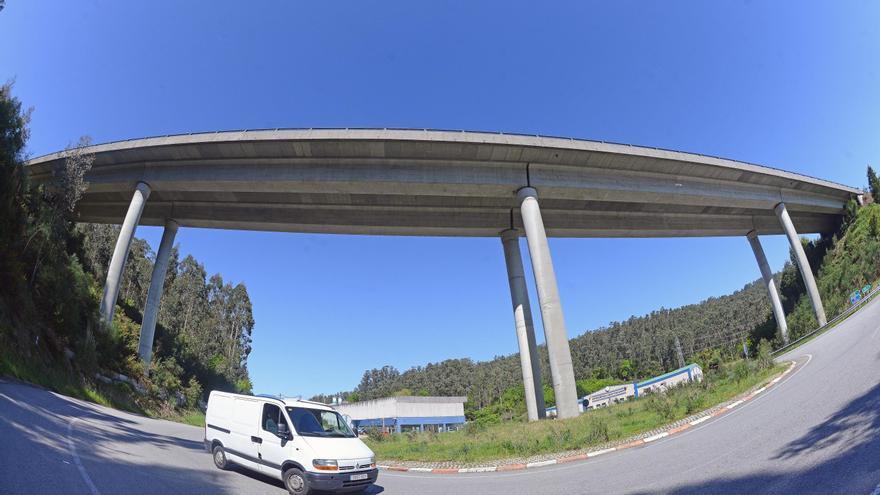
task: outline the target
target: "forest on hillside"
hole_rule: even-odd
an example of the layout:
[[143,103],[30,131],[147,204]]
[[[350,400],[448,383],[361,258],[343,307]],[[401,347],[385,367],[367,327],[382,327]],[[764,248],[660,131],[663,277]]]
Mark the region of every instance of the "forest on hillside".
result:
[[[631,380],[652,376],[677,367],[681,364],[678,352],[680,346],[682,360],[688,360],[702,350],[721,347],[741,349],[742,341],[750,338],[750,332],[763,325],[775,325],[766,298],[766,290],[756,281],[729,295],[711,298],[699,303],[674,309],[662,308],[647,315],[612,323],[605,327],[585,332],[569,341],[577,380],[604,379]],[[324,401],[333,395],[345,397],[349,400],[365,400],[394,395],[468,395],[471,406],[478,409],[498,401],[509,388],[521,388],[522,378],[518,354],[513,354],[478,363],[468,358],[451,359],[412,368],[402,372],[391,366],[367,370],[353,391],[314,397]],[[541,360],[542,376],[548,387],[548,401],[552,403],[547,348],[541,344],[538,350]]]
[[73,394],[92,393],[102,386],[95,378],[125,376],[104,392],[121,396],[130,409],[171,412],[182,407],[195,408],[207,390],[215,388],[248,392],[252,389],[246,366],[254,323],[248,289],[242,284],[229,284],[218,273],[209,277],[203,265],[189,255],[180,261],[176,247],[173,252],[161,306],[154,354],[148,375],[137,354],[140,325],[155,256],[145,240],[135,238],[128,257],[113,323],[108,329],[98,322],[98,303],[119,227],[76,223],[76,203],[89,186],[86,177],[94,158],[81,150],[90,140],[82,139],[65,151],[65,159],[48,184],[31,184],[24,165],[30,113],[12,93],[12,84],[0,85],[0,289],[0,373],[10,374]]

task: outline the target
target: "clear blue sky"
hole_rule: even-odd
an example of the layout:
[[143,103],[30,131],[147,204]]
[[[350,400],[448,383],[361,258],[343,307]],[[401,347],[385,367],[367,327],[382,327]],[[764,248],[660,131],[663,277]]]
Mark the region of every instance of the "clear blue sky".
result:
[[[764,164],[857,186],[865,184],[865,165],[880,162],[880,4],[873,2],[736,1],[616,2],[298,2],[150,2],[9,0],[0,15],[0,78],[16,78],[15,94],[34,108],[29,149],[34,156],[57,150],[87,133],[97,142],[183,132],[285,127],[425,127],[548,134],[679,149]],[[177,238],[181,250],[204,262],[209,272],[249,286],[256,319],[250,369],[257,391],[307,395],[353,388],[366,368],[389,364],[402,368],[455,357],[488,358],[517,351],[501,248],[498,239],[408,238],[285,234],[182,229]],[[678,306],[736,290],[760,275],[745,238],[605,239],[551,240],[569,336],[657,308]],[[774,271],[780,269],[788,254],[783,237],[763,239]],[[161,232],[156,227],[137,230],[156,247]]]

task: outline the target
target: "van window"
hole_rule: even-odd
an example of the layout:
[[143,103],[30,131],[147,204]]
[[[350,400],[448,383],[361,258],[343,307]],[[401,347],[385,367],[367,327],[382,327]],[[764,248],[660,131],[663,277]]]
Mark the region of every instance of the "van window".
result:
[[336,412],[331,410],[325,410],[297,407],[287,407],[287,411],[290,416],[296,431],[299,435],[308,436],[335,437],[353,437],[355,436],[342,416]]
[[[270,432],[274,434],[278,434],[278,424],[287,424],[280,407],[272,404],[264,404],[261,424],[263,430]],[[290,431],[289,427],[287,431]]]

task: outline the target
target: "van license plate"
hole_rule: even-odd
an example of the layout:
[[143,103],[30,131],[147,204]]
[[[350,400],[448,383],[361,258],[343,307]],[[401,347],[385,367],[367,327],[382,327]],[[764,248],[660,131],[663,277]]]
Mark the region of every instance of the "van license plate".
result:
[[366,474],[355,474],[351,475],[350,480],[353,481],[368,479],[368,474],[364,473]]

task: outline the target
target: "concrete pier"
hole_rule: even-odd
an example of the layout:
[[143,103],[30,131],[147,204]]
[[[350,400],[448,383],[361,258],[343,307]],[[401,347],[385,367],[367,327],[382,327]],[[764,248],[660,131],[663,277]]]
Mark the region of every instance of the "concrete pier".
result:
[[119,291],[122,275],[129,251],[130,245],[133,238],[147,199],[151,191],[149,186],[143,182],[138,182],[134,192],[122,225],[107,273],[100,309],[101,320],[107,328],[112,324],[114,310]]
[[519,243],[519,234],[517,230],[511,229],[502,232],[501,236],[508,276],[522,371],[528,420],[533,421],[546,417],[540,364],[540,359],[538,354],[532,316]]
[[827,322],[825,312],[813,274],[799,237],[784,203],[780,202],[774,209],[793,250],[808,294],[810,298],[819,327],[824,326]]
[[546,343],[548,350],[553,385],[556,401],[557,417],[561,419],[579,416],[579,412],[574,374],[568,338],[547,238],[535,188],[525,187],[516,192],[528,243],[530,256],[539,298]]
[[763,249],[757,234],[753,229],[747,234],[747,238],[750,244],[758,264],[771,305],[772,310],[779,332],[784,343],[788,344],[788,329],[779,294]]
[[171,219],[167,219],[152,273],[150,286],[143,314],[143,320],[140,335],[138,353],[148,370],[150,365],[156,324],[158,319],[158,314],[169,262],[170,255],[178,228],[178,223]]

